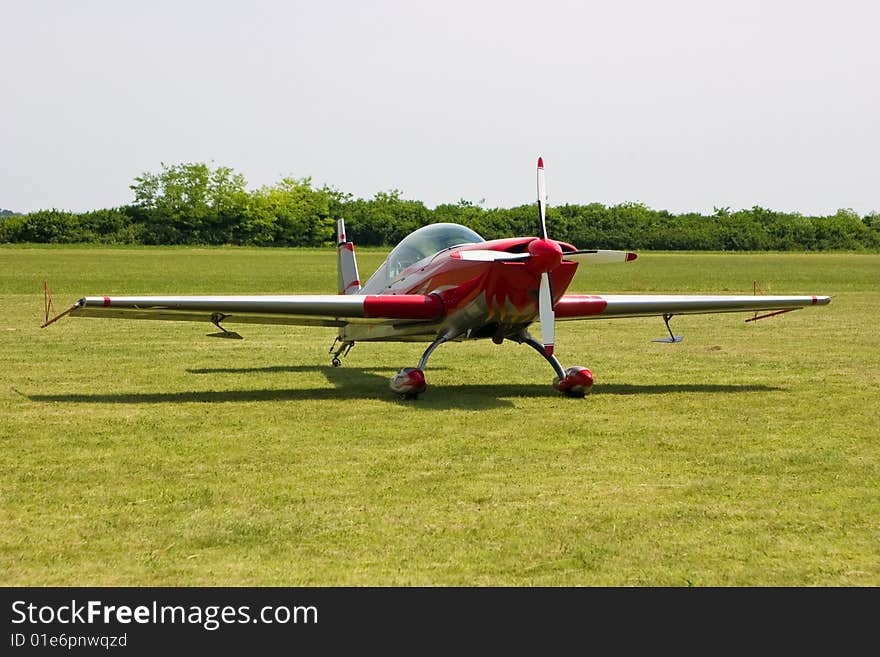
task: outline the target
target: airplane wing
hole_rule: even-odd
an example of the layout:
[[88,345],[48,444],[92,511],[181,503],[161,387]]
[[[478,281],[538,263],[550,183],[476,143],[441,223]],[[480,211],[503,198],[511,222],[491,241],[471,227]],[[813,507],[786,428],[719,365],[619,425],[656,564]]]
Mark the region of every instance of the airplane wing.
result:
[[831,303],[831,296],[772,296],[768,295],[750,296],[740,295],[732,296],[688,295],[563,295],[555,305],[556,319],[563,320],[592,319],[714,313],[753,311],[781,311]]
[[288,295],[284,296],[101,296],[81,298],[74,306],[44,323],[44,327],[65,316],[186,321],[232,322],[324,326],[341,326],[351,323],[373,323],[397,320],[402,323],[436,320],[443,315],[443,303],[437,295]]

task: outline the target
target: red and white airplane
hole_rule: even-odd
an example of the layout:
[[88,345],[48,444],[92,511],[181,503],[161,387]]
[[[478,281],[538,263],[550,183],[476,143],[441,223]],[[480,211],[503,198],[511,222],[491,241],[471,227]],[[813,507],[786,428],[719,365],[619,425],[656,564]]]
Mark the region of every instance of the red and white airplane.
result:
[[[545,225],[546,199],[543,161],[539,157],[537,173],[539,237],[519,237],[487,241],[465,226],[448,223],[426,225],[403,238],[364,286],[360,282],[353,244],[347,240],[343,220],[338,221],[338,295],[242,296],[93,296],[80,299],[72,308],[43,323],[44,327],[65,316],[134,319],[209,321],[221,329],[220,337],[241,337],[221,326],[221,322],[305,325],[338,327],[339,333],[330,350],[334,367],[356,342],[381,341],[429,342],[416,368],[403,368],[391,378],[390,389],[406,398],[415,398],[427,388],[424,373],[429,357],[438,346],[449,341],[490,338],[498,345],[506,339],[533,347],[554,369],[553,387],[568,396],[582,397],[594,383],[590,369],[578,366],[565,369],[554,355],[555,321],[652,316],[663,316],[670,337],[659,341],[680,342],[668,327],[673,315],[766,310],[770,314],[830,303],[830,296],[582,295],[565,294],[579,266],[635,261],[636,253],[608,250],[580,250],[570,244],[550,239]],[[537,319],[541,333],[541,341],[529,334],[529,328]]]

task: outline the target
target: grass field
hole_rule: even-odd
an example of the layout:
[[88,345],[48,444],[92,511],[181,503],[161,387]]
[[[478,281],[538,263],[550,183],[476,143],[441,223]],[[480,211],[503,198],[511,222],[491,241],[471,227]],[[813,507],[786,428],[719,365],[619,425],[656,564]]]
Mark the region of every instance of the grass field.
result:
[[[550,388],[551,368],[527,346],[482,342],[442,346],[430,359],[427,393],[415,403],[399,401],[387,388],[396,369],[417,364],[423,344],[357,344],[338,370],[329,366],[333,329],[236,325],[244,341],[208,339],[209,324],[68,319],[41,331],[43,279],[49,280],[59,310],[85,294],[332,293],[336,287],[334,250],[23,248],[0,249],[0,585],[464,585],[879,586],[880,566],[880,255],[645,254],[629,265],[599,267],[577,274],[571,292],[750,293],[755,279],[770,293],[833,294],[833,304],[745,325],[743,314],[678,317],[672,327],[687,338],[678,346],[650,342],[666,333],[661,318],[560,323],[556,350],[564,365],[588,365],[597,377],[593,395],[583,400],[563,398]],[[363,277],[382,261],[383,251],[359,252]]]

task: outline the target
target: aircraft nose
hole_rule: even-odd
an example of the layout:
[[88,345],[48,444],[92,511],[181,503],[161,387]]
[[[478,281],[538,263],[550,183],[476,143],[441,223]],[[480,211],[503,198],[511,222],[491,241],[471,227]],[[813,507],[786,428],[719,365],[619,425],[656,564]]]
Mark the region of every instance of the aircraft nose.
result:
[[528,251],[531,257],[529,263],[529,267],[533,270],[540,273],[553,271],[560,265],[563,255],[562,250],[558,243],[554,240],[538,238],[528,244]]

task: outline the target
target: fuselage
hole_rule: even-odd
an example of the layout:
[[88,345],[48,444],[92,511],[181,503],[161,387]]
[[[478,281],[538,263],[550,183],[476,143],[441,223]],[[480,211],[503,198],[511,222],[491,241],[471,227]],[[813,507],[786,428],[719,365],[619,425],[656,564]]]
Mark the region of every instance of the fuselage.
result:
[[[361,290],[360,294],[406,294],[437,295],[443,303],[443,316],[435,322],[402,322],[391,324],[351,324],[339,330],[341,339],[348,341],[381,340],[433,341],[439,334],[453,335],[457,339],[491,338],[500,340],[517,333],[536,320],[538,313],[538,294],[541,272],[533,263],[521,261],[477,261],[463,258],[462,254],[468,251],[495,251],[512,255],[526,253],[535,236],[486,241],[472,241],[453,245],[421,257],[419,252],[409,254],[410,258],[419,258],[406,264],[407,241],[421,232],[439,232],[436,224],[417,231],[397,246]],[[551,287],[554,303],[564,294],[577,270],[578,263],[562,261],[550,273]],[[472,230],[446,223],[447,230],[461,229],[463,238],[469,233],[481,240]],[[571,244],[559,243],[563,250],[576,250]]]

